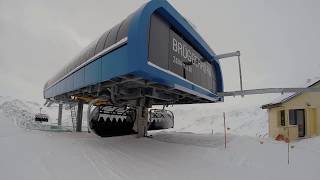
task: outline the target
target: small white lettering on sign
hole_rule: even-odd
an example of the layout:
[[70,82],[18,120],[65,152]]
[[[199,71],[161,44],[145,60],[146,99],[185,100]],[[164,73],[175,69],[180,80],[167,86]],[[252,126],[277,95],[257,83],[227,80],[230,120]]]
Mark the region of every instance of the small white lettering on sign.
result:
[[184,62],[183,64],[183,60],[182,62],[180,59],[173,55],[173,63],[177,65],[181,66],[187,71],[191,73],[192,73],[192,67],[191,66],[187,66]]
[[192,67],[187,65],[184,63],[183,62],[191,63],[208,75],[210,78],[211,76],[211,68],[209,63],[202,62],[200,58],[194,53],[194,50],[191,50],[188,45],[187,45],[183,42],[181,42],[175,38],[173,36],[172,41],[172,50],[175,52],[185,60],[186,61],[183,61],[178,58],[174,56],[173,57],[173,63],[177,64],[177,65],[181,66],[187,70],[187,71],[192,72]]

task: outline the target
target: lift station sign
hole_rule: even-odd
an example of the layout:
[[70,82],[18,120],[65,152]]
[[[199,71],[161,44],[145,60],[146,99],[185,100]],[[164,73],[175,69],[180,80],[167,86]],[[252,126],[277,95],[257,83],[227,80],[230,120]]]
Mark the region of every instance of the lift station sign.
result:
[[212,92],[216,92],[216,85],[215,70],[213,65],[206,60],[180,35],[167,23],[157,14],[153,14],[151,18],[150,26],[149,43],[149,62],[164,69],[168,70],[185,79]]

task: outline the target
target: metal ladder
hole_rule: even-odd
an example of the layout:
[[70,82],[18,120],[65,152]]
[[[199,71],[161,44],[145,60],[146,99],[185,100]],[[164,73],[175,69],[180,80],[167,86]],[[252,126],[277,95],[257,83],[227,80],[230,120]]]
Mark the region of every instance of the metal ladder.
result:
[[76,122],[77,124],[76,120],[77,116],[76,110],[76,107],[72,105],[70,105],[70,109],[72,122],[73,131],[76,131]]

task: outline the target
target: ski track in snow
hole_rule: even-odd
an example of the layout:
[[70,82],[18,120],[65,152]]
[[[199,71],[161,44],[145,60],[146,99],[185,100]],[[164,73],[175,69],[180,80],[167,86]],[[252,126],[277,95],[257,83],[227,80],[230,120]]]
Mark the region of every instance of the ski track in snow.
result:
[[[209,179],[246,179],[267,179],[316,179],[320,176],[318,163],[320,159],[320,138],[302,140],[293,144],[295,146],[291,151],[291,164],[287,166],[287,145],[282,142],[277,142],[267,138],[257,138],[257,133],[264,133],[265,129],[251,129],[264,127],[264,114],[260,115],[259,110],[255,109],[246,111],[236,110],[227,112],[229,121],[228,126],[232,127],[228,135],[227,149],[224,149],[224,137],[221,130],[221,112],[209,113],[209,107],[204,107],[197,116],[187,113],[188,108],[184,110],[177,108],[177,129],[152,132],[150,138],[137,139],[133,136],[129,136],[106,138],[101,138],[85,132],[81,133],[59,133],[31,130],[27,130],[16,126],[17,122],[28,121],[38,111],[39,105],[31,102],[23,102],[19,100],[1,97],[0,102],[0,179],[27,180],[47,180],[93,179],[97,180],[108,179],[116,180],[137,179]],[[211,136],[211,129],[206,127],[208,125],[216,125],[215,133]],[[183,124],[179,118],[183,113],[187,118]],[[46,109],[49,113],[56,114],[56,108]],[[250,132],[242,133],[245,129],[250,129]],[[257,122],[253,122],[252,117],[256,117]],[[65,121],[69,114],[65,113]],[[191,118],[199,118],[192,122]]]

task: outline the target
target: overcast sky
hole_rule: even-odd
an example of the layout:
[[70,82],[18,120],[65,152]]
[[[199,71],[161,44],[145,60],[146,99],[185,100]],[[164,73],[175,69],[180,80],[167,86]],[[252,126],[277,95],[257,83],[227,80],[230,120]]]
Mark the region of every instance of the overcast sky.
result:
[[[245,89],[271,87],[295,87],[305,83],[308,78],[318,77],[320,66],[319,52],[320,42],[320,10],[320,1],[316,0],[201,0],[173,0],[169,1],[176,9],[196,26],[198,31],[217,54],[240,50],[242,54],[244,85]],[[141,0],[53,0],[0,0],[0,96],[10,96],[37,101],[42,101],[42,92],[44,83],[61,68],[84,47],[114,25],[121,21],[129,14],[148,1]],[[225,86],[225,90],[237,90],[239,86],[236,60],[226,59],[222,63]],[[267,96],[252,96],[245,99],[233,98],[226,100],[235,103],[246,101],[264,103]]]

